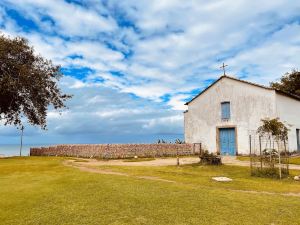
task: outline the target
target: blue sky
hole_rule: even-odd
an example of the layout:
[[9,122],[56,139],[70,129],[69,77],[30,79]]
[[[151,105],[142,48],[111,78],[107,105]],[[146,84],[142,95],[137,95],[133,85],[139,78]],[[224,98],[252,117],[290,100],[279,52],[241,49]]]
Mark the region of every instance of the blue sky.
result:
[[[1,0],[0,5],[0,31],[6,35],[26,37],[38,53],[51,60],[56,64],[60,64],[65,75],[60,82],[61,88],[66,92],[74,95],[73,99],[67,102],[68,108],[61,115],[49,108],[48,131],[43,131],[38,128],[25,125],[25,142],[29,144],[38,143],[101,143],[154,142],[159,138],[172,140],[183,137],[183,117],[184,103],[222,74],[219,68],[224,61],[228,66],[228,74],[251,81],[267,85],[292,69],[299,68],[300,56],[300,2],[281,0],[268,1],[248,0],[225,0],[213,1],[191,0],[187,1],[177,0],[102,0],[67,0]],[[5,127],[1,125],[0,132],[2,144],[19,142],[18,131],[13,127]]]

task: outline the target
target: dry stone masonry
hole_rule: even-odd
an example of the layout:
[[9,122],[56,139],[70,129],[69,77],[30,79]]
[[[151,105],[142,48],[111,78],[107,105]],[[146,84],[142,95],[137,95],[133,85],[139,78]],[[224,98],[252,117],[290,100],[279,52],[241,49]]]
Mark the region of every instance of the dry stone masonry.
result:
[[47,147],[35,148],[30,148],[30,156],[61,156],[78,157],[93,158],[110,159],[131,158],[135,156],[142,157],[155,157],[174,156],[178,155],[182,156],[191,155],[195,154],[195,149],[193,144],[86,144],[81,145],[77,144],[75,145],[59,145]]

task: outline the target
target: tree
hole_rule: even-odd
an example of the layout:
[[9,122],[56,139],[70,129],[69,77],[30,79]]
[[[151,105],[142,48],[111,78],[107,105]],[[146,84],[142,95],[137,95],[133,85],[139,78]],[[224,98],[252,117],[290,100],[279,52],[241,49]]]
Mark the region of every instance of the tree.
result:
[[158,139],[157,144],[163,144],[168,143],[163,139]]
[[180,140],[181,139],[176,139],[175,142],[175,144],[184,144],[184,141]]
[[270,84],[272,88],[273,88],[286,92],[290,94],[296,95],[300,97],[300,71],[294,69],[294,70],[291,71],[293,72],[287,73],[284,75],[282,77],[279,82],[273,82]]
[[[259,141],[261,146],[261,136],[265,136],[267,136],[270,142],[269,144],[269,148],[265,148],[262,152],[264,156],[267,156],[268,160],[260,154],[261,167],[260,171],[260,175],[269,176],[269,175],[273,176],[277,174],[276,165],[278,161],[279,174],[279,178],[282,179],[282,173],[288,174],[288,165],[286,169],[282,171],[281,165],[282,161],[281,156],[282,152],[280,149],[280,142],[283,142],[284,146],[284,154],[287,159],[286,145],[286,141],[288,140],[288,132],[289,130],[286,125],[277,118],[271,119],[267,118],[261,120],[263,124],[256,130],[260,137]],[[275,149],[274,142],[272,147],[272,139],[273,137],[277,144],[277,150]],[[263,160],[265,165],[269,165],[267,167],[263,168]],[[252,164],[252,158],[251,161]],[[286,164],[287,160],[285,163]]]
[[271,136],[275,137],[279,142],[279,140],[284,141],[288,140],[288,132],[289,130],[286,125],[277,118],[272,119],[266,118],[268,119],[263,119],[261,120],[263,124],[257,129],[257,133],[261,136],[268,135],[266,136]]
[[39,125],[42,129],[46,129],[46,119],[48,106],[51,106],[55,109],[60,109],[65,107],[64,101],[71,97],[70,95],[63,94],[58,86],[58,82],[62,75],[59,66],[53,65],[51,61],[46,59],[39,55],[35,54],[33,47],[29,46],[27,40],[21,37],[11,38],[0,34],[0,120],[4,121],[5,125],[12,124],[22,128],[22,116],[26,117],[30,125]]

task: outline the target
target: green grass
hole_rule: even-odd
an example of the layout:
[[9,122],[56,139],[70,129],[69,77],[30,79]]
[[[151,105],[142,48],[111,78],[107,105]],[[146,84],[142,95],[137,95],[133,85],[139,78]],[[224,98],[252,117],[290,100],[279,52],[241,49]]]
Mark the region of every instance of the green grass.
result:
[[152,161],[156,159],[154,158],[132,158],[123,160],[125,162],[139,162],[148,161]]
[[[219,224],[299,224],[300,197],[246,193],[235,190],[247,190],[266,191],[280,193],[300,193],[300,184],[290,179],[276,180],[250,177],[248,168],[229,166],[198,166],[200,165],[157,167],[132,167],[102,166],[101,169],[118,171],[130,174],[131,176],[106,175],[84,172],[75,168],[67,167],[62,165],[63,158],[47,157],[18,158],[0,159],[0,217],[1,225],[28,224],[81,224]],[[211,176],[227,176],[234,179],[232,183],[218,183],[211,180]],[[141,179],[134,176],[154,176],[176,181],[175,183]],[[292,175],[297,174],[293,170]]]
[[241,161],[250,161],[250,157],[248,156],[237,156],[237,159]]
[[[300,157],[298,156],[296,157],[290,157],[289,159],[289,163],[291,164],[300,165]],[[237,159],[241,161],[249,161],[250,159],[250,157],[248,156],[237,156]]]
[[297,157],[291,157],[289,160],[290,164],[293,164],[300,165],[300,157],[299,156]]

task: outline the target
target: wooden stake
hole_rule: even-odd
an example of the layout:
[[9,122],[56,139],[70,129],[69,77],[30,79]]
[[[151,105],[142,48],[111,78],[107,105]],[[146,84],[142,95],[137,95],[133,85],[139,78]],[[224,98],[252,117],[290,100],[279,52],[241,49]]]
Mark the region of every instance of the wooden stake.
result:
[[277,141],[278,150],[279,160],[279,172],[280,180],[282,177],[281,164],[281,158],[279,146],[279,142]]
[[22,156],[22,151],[23,139],[23,135],[24,127],[22,124],[21,129],[21,134],[20,147],[20,151],[19,155]]

